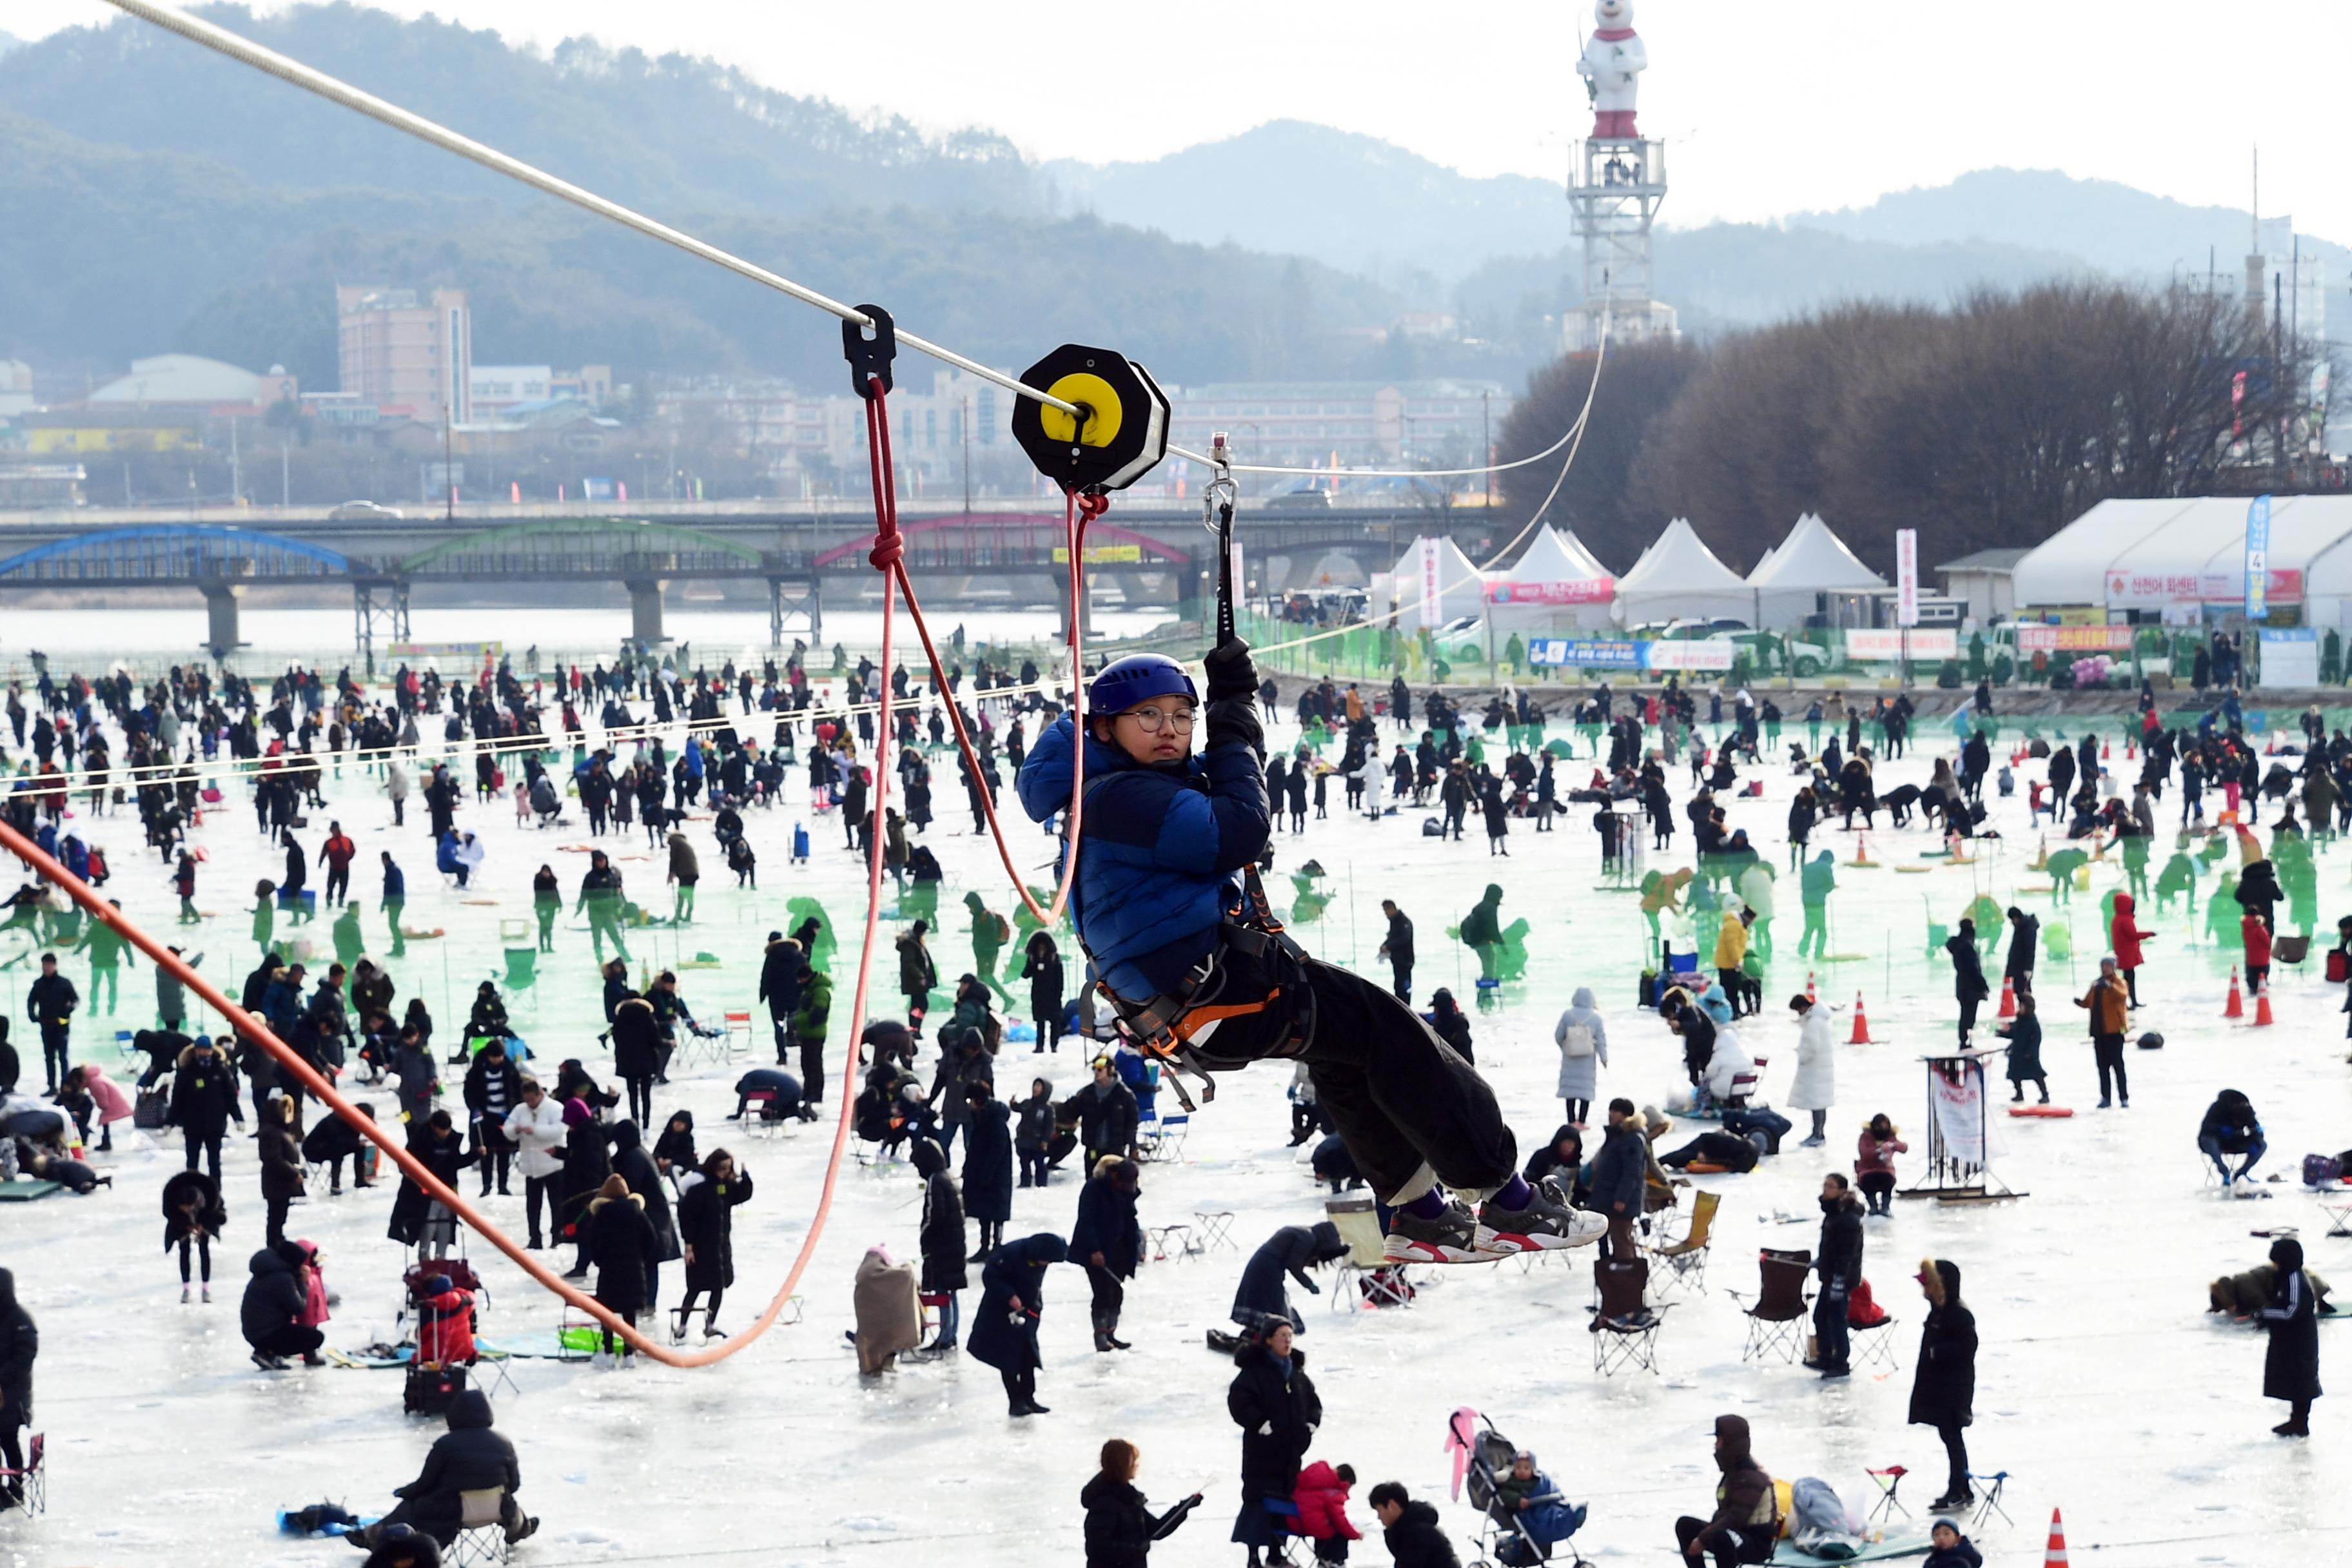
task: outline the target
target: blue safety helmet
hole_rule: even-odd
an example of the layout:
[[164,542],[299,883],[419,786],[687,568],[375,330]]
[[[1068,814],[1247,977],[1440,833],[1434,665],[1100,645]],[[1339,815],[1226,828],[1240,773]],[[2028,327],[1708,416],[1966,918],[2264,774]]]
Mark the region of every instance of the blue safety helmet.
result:
[[1087,694],[1087,713],[1113,717],[1154,698],[1182,695],[1197,703],[1199,699],[1195,683],[1177,661],[1160,654],[1139,654],[1124,657],[1109,664],[1094,678]]

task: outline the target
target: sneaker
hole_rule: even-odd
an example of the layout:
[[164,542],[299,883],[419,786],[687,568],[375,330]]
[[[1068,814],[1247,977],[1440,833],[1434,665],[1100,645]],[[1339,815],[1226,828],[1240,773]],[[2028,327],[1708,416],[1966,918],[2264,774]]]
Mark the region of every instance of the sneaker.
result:
[[1536,1190],[1524,1209],[1504,1209],[1491,1197],[1482,1206],[1479,1217],[1482,1231],[1490,1233],[1478,1243],[1481,1249],[1502,1257],[1523,1252],[1564,1249],[1593,1243],[1607,1232],[1607,1220],[1601,1215],[1571,1208],[1554,1179],[1547,1178]]
[[256,1365],[264,1371],[278,1371],[289,1370],[289,1363],[282,1358],[257,1351],[252,1353],[251,1359]]
[[1389,1264],[1423,1263],[1460,1263],[1485,1260],[1489,1255],[1481,1248],[1482,1238],[1492,1238],[1463,1202],[1450,1197],[1443,1213],[1433,1218],[1424,1218],[1401,1207],[1391,1217],[1383,1252]]
[[1820,1134],[1812,1134],[1801,1141],[1799,1147],[1816,1147],[1822,1146],[1826,1141],[1824,1136]]
[[212,1304],[213,1298],[208,1282],[200,1287],[200,1300],[203,1304]]
[[2112,1102],[2109,1098],[2102,1098],[2096,1104],[2096,1109],[2106,1109],[2111,1108]]
[[1843,1379],[1851,1376],[1851,1368],[1843,1363],[1831,1366],[1823,1366],[1819,1369],[1820,1376],[1823,1381]]
[[1963,1511],[1975,1504],[1976,1500],[1971,1491],[1966,1489],[1956,1492],[1948,1492],[1932,1502],[1929,1507],[1931,1512],[1944,1513]]
[[193,1297],[193,1286],[184,1281],[179,1300],[181,1304],[185,1305],[191,1303]]

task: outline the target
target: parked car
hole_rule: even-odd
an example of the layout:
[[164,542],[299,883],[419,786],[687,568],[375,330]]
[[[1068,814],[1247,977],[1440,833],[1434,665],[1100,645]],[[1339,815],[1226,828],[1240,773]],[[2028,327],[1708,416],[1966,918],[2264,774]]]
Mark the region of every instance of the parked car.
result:
[[404,517],[399,510],[366,500],[352,500],[335,506],[327,514],[328,520],[337,521],[400,521]]

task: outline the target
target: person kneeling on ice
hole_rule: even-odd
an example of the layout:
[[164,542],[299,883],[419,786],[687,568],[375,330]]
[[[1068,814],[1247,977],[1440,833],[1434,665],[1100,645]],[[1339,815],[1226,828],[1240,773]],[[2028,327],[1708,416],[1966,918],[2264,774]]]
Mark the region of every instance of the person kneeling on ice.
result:
[[480,1389],[469,1388],[457,1394],[446,1415],[447,1431],[435,1441],[415,1480],[394,1490],[403,1500],[378,1522],[343,1537],[356,1548],[372,1551],[388,1529],[404,1523],[433,1538],[446,1549],[461,1533],[465,1492],[478,1490],[499,1490],[500,1520],[509,1544],[535,1533],[540,1520],[524,1515],[515,1495],[520,1485],[519,1462],[512,1443],[494,1430],[491,1403]]
[[[1391,992],[1302,952],[1268,916],[1253,871],[1270,833],[1255,669],[1246,643],[1234,638],[1207,655],[1207,705],[1181,665],[1160,655],[1134,655],[1108,665],[1088,688],[1087,735],[1066,715],[1041,735],[1017,777],[1024,807],[1039,823],[1071,812],[1079,745],[1085,745],[1085,790],[1073,910],[1082,944],[1123,1027],[1150,1053],[1202,1074],[1276,1057],[1307,1062],[1320,1100],[1375,1194],[1393,1209],[1387,1247],[1392,1261],[1458,1261],[1593,1241],[1604,1226],[1574,1212],[1555,1184],[1539,1191],[1518,1175],[1516,1143],[1489,1086]],[[1477,1215],[1444,1189],[1486,1200]],[[1192,754],[1192,730],[1205,722],[1205,751]]]

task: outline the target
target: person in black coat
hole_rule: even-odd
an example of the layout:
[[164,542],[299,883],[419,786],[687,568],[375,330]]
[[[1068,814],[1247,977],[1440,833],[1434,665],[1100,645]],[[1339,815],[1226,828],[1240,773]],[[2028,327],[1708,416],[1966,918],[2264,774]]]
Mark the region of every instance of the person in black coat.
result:
[[1133,1093],[1118,1077],[1111,1058],[1105,1054],[1094,1059],[1092,1079],[1059,1107],[1066,1119],[1077,1122],[1087,1169],[1092,1171],[1105,1154],[1132,1158],[1140,1113]]
[[522,1102],[520,1068],[505,1049],[509,1036],[502,1031],[487,1036],[478,1055],[474,1057],[463,1080],[462,1099],[469,1112],[469,1123],[481,1166],[479,1195],[488,1196],[494,1181],[499,1194],[509,1196],[509,1169],[518,1145],[506,1134],[506,1117]]
[[[423,1126],[411,1126],[407,1152],[445,1184],[455,1190],[461,1170],[479,1161],[479,1151],[467,1151],[463,1136],[456,1131],[447,1110],[436,1110]],[[394,1200],[387,1235],[405,1247],[436,1237],[446,1241],[454,1237],[454,1215],[405,1173]]]
[[1037,1039],[1034,1054],[1057,1050],[1064,1013],[1065,972],[1062,958],[1051,934],[1043,929],[1033,933],[1026,945],[1020,976],[1031,981],[1031,1016],[1036,1028]]
[[1010,1217],[1014,1180],[1014,1159],[1009,1107],[993,1097],[991,1084],[984,1079],[967,1086],[967,1139],[961,1186],[965,1214],[980,1224],[980,1246],[971,1260],[980,1262],[1003,1241],[1003,1226]]
[[658,1264],[678,1260],[681,1248],[669,1202],[669,1188],[662,1179],[652,1155],[645,1149],[640,1130],[635,1122],[624,1121],[611,1128],[613,1173],[625,1180],[632,1194],[639,1199],[656,1243],[646,1259],[646,1288],[644,1308],[650,1314],[657,1306],[659,1296]]
[[564,1097],[562,1117],[567,1130],[560,1192],[559,1230],[577,1242],[575,1263],[566,1278],[586,1279],[593,1255],[586,1209],[612,1173],[608,1131],[583,1100]]
[[612,1039],[614,1070],[625,1081],[630,1116],[642,1123],[652,1120],[652,1088],[661,1070],[661,1052],[664,1042],[659,1022],[653,1005],[644,997],[632,995],[619,1004],[612,1016]]
[[919,1237],[921,1268],[919,1287],[923,1295],[943,1295],[938,1333],[929,1350],[935,1353],[958,1348],[961,1317],[959,1293],[969,1285],[968,1268],[964,1248],[966,1211],[963,1195],[947,1167],[947,1157],[934,1140],[920,1139],[914,1145],[910,1161],[925,1184]]
[[1411,1499],[1402,1484],[1391,1481],[1377,1484],[1369,1494],[1369,1502],[1384,1528],[1384,1542],[1396,1568],[1460,1568],[1457,1556],[1441,1531],[1437,1510],[1430,1503]]
[[1173,1532],[1202,1499],[1197,1491],[1160,1516],[1150,1513],[1144,1495],[1133,1485],[1141,1456],[1134,1444],[1114,1437],[1102,1446],[1099,1471],[1082,1489],[1079,1500],[1084,1510],[1085,1568],[1144,1568],[1151,1544]]
[[1924,1261],[1917,1278],[1930,1308],[1925,1322],[1908,1415],[1909,1423],[1935,1427],[1947,1448],[1949,1479],[1945,1495],[1930,1506],[1937,1511],[1969,1506],[1974,1500],[1968,1475],[1964,1429],[1971,1424],[1978,1333],[1972,1312],[1961,1302],[1959,1267],[1945,1259]]
[[1392,900],[1382,900],[1381,907],[1388,921],[1386,937],[1377,953],[1391,964],[1394,994],[1401,1000],[1410,1002],[1412,976],[1415,962],[1414,930],[1412,921]]
[[1272,1318],[1289,1321],[1295,1332],[1304,1332],[1304,1318],[1290,1305],[1284,1279],[1291,1279],[1310,1294],[1319,1294],[1319,1287],[1307,1271],[1349,1255],[1349,1248],[1333,1222],[1322,1221],[1310,1226],[1290,1226],[1279,1228],[1253,1253],[1245,1267],[1229,1314],[1237,1324],[1248,1329]]
[[1644,1215],[1649,1152],[1642,1120],[1630,1099],[1612,1099],[1607,1109],[1608,1122],[1602,1148],[1592,1163],[1590,1187],[1590,1206],[1608,1221],[1610,1229],[1603,1242],[1604,1255],[1615,1259],[1633,1258],[1633,1226]]
[[1573,1207],[1591,1208],[1591,1192],[1583,1176],[1584,1153],[1582,1134],[1573,1123],[1562,1123],[1551,1141],[1530,1154],[1522,1175],[1530,1185],[1539,1185],[1545,1179],[1557,1175],[1562,1189],[1570,1193]]
[[464,1491],[496,1489],[501,1493],[500,1516],[508,1542],[519,1542],[537,1531],[539,1520],[523,1515],[516,1495],[520,1483],[519,1461],[511,1442],[493,1429],[493,1412],[486,1394],[471,1387],[457,1395],[446,1416],[447,1431],[435,1441],[416,1479],[394,1492],[403,1500],[375,1524],[353,1534],[354,1541],[376,1549],[388,1528],[404,1524],[429,1536],[446,1548],[460,1534]]
[[1963,918],[1956,933],[1948,939],[1945,947],[1952,961],[1955,981],[1955,994],[1959,1005],[1958,1046],[1965,1050],[1969,1045],[1978,1006],[1990,994],[1978,950],[1974,921]]
[[1130,1160],[1106,1156],[1081,1190],[1068,1254],[1086,1267],[1092,1290],[1091,1315],[1097,1352],[1129,1349],[1129,1343],[1117,1338],[1116,1330],[1123,1306],[1124,1281],[1132,1278],[1142,1256],[1142,1235],[1136,1207],[1139,1191],[1139,1167]]
[[324,1338],[319,1330],[298,1321],[306,1304],[306,1291],[299,1272],[306,1256],[297,1242],[282,1241],[256,1252],[249,1261],[250,1277],[240,1305],[240,1328],[252,1350],[252,1361],[265,1370],[284,1370],[286,1355],[299,1354],[307,1365],[317,1366],[324,1363],[318,1352]]
[[2290,1403],[2290,1419],[2272,1429],[2279,1436],[2309,1436],[2309,1406],[2323,1392],[2319,1384],[2316,1299],[2304,1268],[2304,1252],[2298,1240],[2282,1237],[2273,1241],[2268,1258],[2277,1269],[2270,1301],[2259,1317],[2269,1336],[2264,1366],[2263,1396]]
[[789,1067],[790,1017],[800,1005],[807,967],[802,947],[780,931],[771,931],[765,947],[758,995],[769,1007],[778,1065]]
[[[22,1471],[26,1464],[18,1430],[30,1426],[33,1418],[33,1371],[38,1350],[38,1334],[33,1319],[17,1300],[14,1272],[0,1267],[0,1457],[10,1469]],[[12,1479],[0,1489],[0,1510],[24,1503],[24,1489],[20,1479]]]
[[1242,1431],[1241,1503],[1231,1540],[1246,1547],[1254,1568],[1263,1552],[1278,1555],[1297,1511],[1292,1499],[1301,1464],[1323,1416],[1319,1398],[1305,1369],[1303,1352],[1295,1348],[1291,1322],[1276,1319],[1244,1342],[1234,1357],[1237,1371],[1226,1394],[1229,1415]]
[[187,1169],[195,1170],[202,1153],[216,1184],[219,1179],[221,1147],[229,1122],[243,1124],[236,1072],[226,1057],[214,1047],[210,1040],[200,1037],[177,1061],[168,1118],[182,1131]]
[[726,1289],[732,1285],[731,1210],[751,1199],[754,1189],[749,1173],[738,1168],[730,1152],[720,1147],[705,1158],[698,1171],[689,1169],[681,1179],[676,1219],[685,1261],[686,1293],[677,1317],[679,1335],[699,1296],[708,1291],[709,1298],[703,1337],[706,1341],[724,1337],[714,1325]]
[[[372,1180],[362,1179],[362,1134],[339,1114],[321,1115],[302,1140],[301,1153],[307,1163],[327,1164],[331,1173],[331,1196],[342,1191],[342,1163],[346,1158],[352,1160],[355,1189],[367,1189],[377,1184]],[[374,1117],[373,1102],[356,1102],[352,1109],[373,1121]]]
[[2041,923],[2038,918],[2012,906],[2006,912],[2011,931],[2011,938],[2005,963],[2004,974],[2020,996],[2030,993],[2036,957]]
[[191,1250],[200,1257],[204,1301],[210,1302],[211,1243],[224,1232],[227,1216],[217,1180],[198,1170],[187,1169],[174,1173],[165,1182],[160,1199],[165,1222],[163,1249],[168,1253],[176,1247],[183,1286],[181,1300],[184,1305],[191,1299]]
[[297,1104],[291,1098],[282,1097],[269,1103],[257,1136],[257,1152],[260,1163],[260,1188],[266,1209],[266,1240],[272,1245],[283,1239],[285,1223],[292,1202],[306,1192],[306,1173],[300,1154],[296,1124]]
[[2272,860],[2265,857],[2243,868],[2234,896],[2247,912],[2256,915],[2267,930],[2275,932],[2274,907],[2285,898]]
[[1848,1177],[1833,1171],[1825,1176],[1820,1199],[1823,1218],[1814,1268],[1821,1281],[1814,1311],[1817,1357],[1807,1364],[1815,1367],[1824,1380],[1850,1375],[1848,1317],[1850,1295],[1863,1278],[1864,1239],[1861,1205],[1852,1192]]
[[1041,1363],[1037,1330],[1044,1310],[1043,1282],[1048,1268],[1067,1260],[1068,1249],[1064,1238],[1051,1233],[1039,1233],[1003,1244],[990,1258],[982,1275],[983,1294],[967,1349],[973,1359],[998,1370],[1008,1395],[1011,1415],[1017,1418],[1049,1412],[1035,1400],[1035,1373]]
[[1432,1010],[1423,1016],[1433,1029],[1465,1062],[1475,1063],[1472,1043],[1473,1037],[1468,1019],[1462,1012],[1449,989],[1441,987],[1432,994]]
[[[594,1299],[633,1326],[649,1303],[651,1283],[658,1250],[658,1240],[640,1199],[630,1192],[625,1179],[616,1173],[608,1176],[589,1205],[586,1217],[597,1272]],[[603,1354],[614,1355],[620,1343],[611,1328],[602,1329]]]

